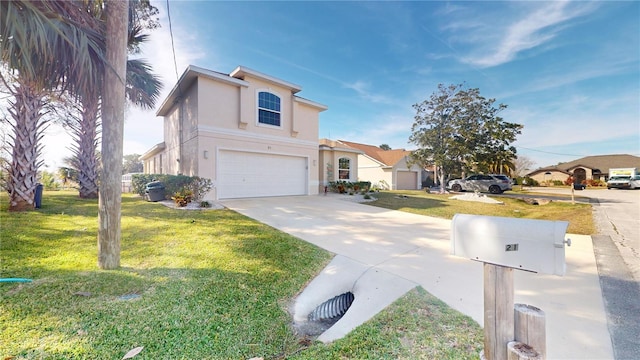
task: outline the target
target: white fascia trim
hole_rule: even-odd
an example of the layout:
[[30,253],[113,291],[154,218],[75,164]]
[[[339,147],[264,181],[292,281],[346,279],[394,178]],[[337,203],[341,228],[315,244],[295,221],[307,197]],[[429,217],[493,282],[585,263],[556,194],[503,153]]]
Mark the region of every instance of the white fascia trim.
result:
[[319,109],[320,111],[324,111],[328,109],[328,106],[319,103],[306,99],[295,96],[293,98],[294,101]]
[[295,93],[301,91],[302,87],[299,85],[288,82],[266,74],[257,71],[243,66],[239,66],[228,75],[234,78],[241,77],[245,74],[264,80],[286,87],[291,89]]
[[192,65],[189,65],[156,112],[156,116],[165,116],[178,99],[182,91],[186,91],[191,82],[200,77],[206,78],[227,83],[232,85],[239,86],[248,87],[249,83],[243,80],[239,79],[223,74]]
[[202,68],[191,65],[188,70],[191,70],[201,76],[215,80],[225,82],[233,85],[247,87],[249,86],[249,83],[246,81],[232,77],[216,72]]
[[161,152],[165,149],[166,146],[164,142],[163,142],[153,146],[153,147],[138,158],[139,160],[143,161]]
[[333,148],[329,146],[321,144],[319,147],[321,151],[332,151],[337,152],[354,153],[359,155],[363,155],[365,154],[361,150],[355,149],[337,148]]
[[203,125],[199,125],[197,128],[198,133],[206,133],[218,135],[223,135],[252,140],[262,140],[266,142],[276,142],[307,147],[312,147],[317,150],[318,143],[313,141],[302,140],[284,137],[253,133],[243,130],[239,130],[227,129]]

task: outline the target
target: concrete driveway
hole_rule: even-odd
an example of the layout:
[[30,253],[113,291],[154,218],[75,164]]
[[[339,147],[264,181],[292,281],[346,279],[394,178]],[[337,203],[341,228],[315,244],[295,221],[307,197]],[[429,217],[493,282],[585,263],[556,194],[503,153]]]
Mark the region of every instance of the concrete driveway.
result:
[[[454,308],[483,325],[483,272],[481,263],[455,257],[449,255],[450,221],[379,208],[343,200],[338,196],[321,196],[281,197],[221,201],[224,206],[337,254],[416,283]],[[566,250],[567,274],[563,277],[515,271],[515,302],[537,306],[546,313],[547,355],[549,359],[613,359],[613,348],[609,333],[591,238],[579,235],[568,235],[574,244]],[[383,283],[379,287],[391,286]]]

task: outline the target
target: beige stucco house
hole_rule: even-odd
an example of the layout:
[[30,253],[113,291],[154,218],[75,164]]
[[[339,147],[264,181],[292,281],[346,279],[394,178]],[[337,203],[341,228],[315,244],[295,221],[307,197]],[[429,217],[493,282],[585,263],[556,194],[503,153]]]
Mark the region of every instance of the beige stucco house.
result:
[[324,139],[319,139],[319,162],[321,165],[319,169],[320,187],[328,186],[330,182],[339,181],[355,182],[359,181],[358,172],[358,160],[360,155],[364,154],[363,151],[347,146],[339,141]]
[[542,184],[555,181],[566,181],[569,176],[573,176],[576,183],[584,183],[588,180],[597,180],[606,181],[608,178],[609,168],[640,168],[640,157],[626,154],[615,154],[613,155],[600,155],[584,157],[570,162],[562,163],[557,165],[540,168],[526,175]]
[[361,151],[357,155],[357,177],[359,181],[369,181],[375,185],[393,190],[417,190],[422,188],[422,174],[423,170],[416,164],[409,164],[408,160],[411,152],[403,149],[384,150],[377,146],[356,143],[338,139],[338,143],[347,148]]
[[145,173],[180,174],[210,178],[214,184],[212,190],[204,199],[213,200],[249,197],[317,194],[320,187],[319,175],[324,167],[318,152],[319,114],[328,107],[295,95],[303,89],[298,85],[240,66],[228,74],[213,71],[189,65],[158,110],[156,115],[164,117],[164,140],[141,156]]

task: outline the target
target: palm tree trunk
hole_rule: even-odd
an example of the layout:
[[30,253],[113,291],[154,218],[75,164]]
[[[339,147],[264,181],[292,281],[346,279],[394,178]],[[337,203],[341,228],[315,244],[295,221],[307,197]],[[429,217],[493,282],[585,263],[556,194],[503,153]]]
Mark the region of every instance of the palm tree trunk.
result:
[[121,184],[123,147],[125,88],[127,49],[128,4],[126,0],[111,0],[106,2],[106,59],[109,65],[105,67],[104,80],[104,86],[102,94],[102,157],[103,163],[101,181],[99,192],[98,264],[101,269],[114,269],[120,267],[121,211]]
[[13,143],[11,166],[7,186],[10,196],[9,211],[24,211],[34,209],[34,197],[37,184],[37,173],[42,161],[38,161],[41,148],[40,142],[46,121],[42,120],[43,94],[31,83],[23,78],[16,78],[17,85],[11,90],[15,100],[10,103],[9,111],[13,119],[13,133],[12,137]]
[[98,175],[99,168],[98,163],[97,152],[98,142],[97,138],[98,116],[98,96],[97,95],[89,99],[83,99],[82,103],[83,107],[80,121],[73,129],[75,139],[77,143],[75,151],[76,165],[78,172],[79,194],[79,198],[98,198]]

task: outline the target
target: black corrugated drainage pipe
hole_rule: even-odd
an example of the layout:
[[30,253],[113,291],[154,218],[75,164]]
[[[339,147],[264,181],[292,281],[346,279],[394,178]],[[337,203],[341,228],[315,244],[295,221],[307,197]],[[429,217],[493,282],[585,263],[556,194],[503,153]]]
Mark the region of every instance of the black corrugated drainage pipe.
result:
[[293,316],[293,327],[298,335],[309,337],[317,337],[318,340],[326,343],[341,338],[372,317],[405,293],[416,286],[415,282],[394,275],[370,265],[365,264],[343,256],[337,255],[305,288],[296,298],[292,304],[290,311]]

